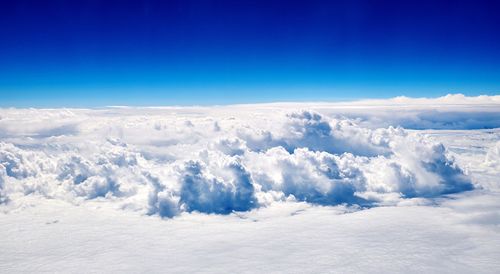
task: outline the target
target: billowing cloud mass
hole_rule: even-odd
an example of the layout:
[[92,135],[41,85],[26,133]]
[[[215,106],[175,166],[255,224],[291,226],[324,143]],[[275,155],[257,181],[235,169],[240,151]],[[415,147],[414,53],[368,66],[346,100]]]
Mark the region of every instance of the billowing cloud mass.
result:
[[[124,108],[44,110],[38,109],[4,109],[0,111],[0,202],[5,204],[19,196],[30,195],[63,200],[78,204],[93,200],[106,201],[116,204],[118,208],[171,218],[183,212],[194,212],[225,214],[265,207],[276,202],[297,201],[321,205],[336,205],[343,204],[359,207],[371,207],[379,205],[395,205],[408,198],[430,198],[471,190],[477,187],[463,169],[456,164],[446,147],[424,134],[404,129],[401,125],[416,129],[425,127],[455,129],[497,127],[500,122],[498,97],[467,98],[460,95],[436,99],[434,107],[422,108],[422,104],[428,105],[430,99],[413,101],[401,98],[386,102],[389,106],[363,108],[364,102],[359,107],[321,104],[274,104],[219,107],[151,108]],[[485,164],[498,166],[498,144],[486,155]],[[457,100],[474,102],[474,109],[458,104]],[[388,115],[396,111],[402,115]]]

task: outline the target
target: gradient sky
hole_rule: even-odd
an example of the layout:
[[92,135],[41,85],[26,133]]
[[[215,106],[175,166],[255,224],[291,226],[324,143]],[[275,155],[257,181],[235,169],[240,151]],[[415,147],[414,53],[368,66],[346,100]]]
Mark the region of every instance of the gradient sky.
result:
[[151,1],[5,0],[0,2],[0,106],[38,107],[127,105],[218,104],[279,101],[325,101],[399,96],[439,96],[448,93],[463,93],[467,95],[500,94],[500,1],[382,1],[269,1],[207,1]]

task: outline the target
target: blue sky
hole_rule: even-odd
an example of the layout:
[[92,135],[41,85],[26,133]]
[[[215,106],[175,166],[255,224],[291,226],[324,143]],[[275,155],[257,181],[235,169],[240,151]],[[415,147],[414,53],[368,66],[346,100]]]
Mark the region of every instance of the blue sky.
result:
[[463,93],[467,95],[498,94],[500,87],[500,1],[229,1],[49,1],[45,0],[31,1],[20,0],[0,2],[0,106],[44,106],[167,105],[218,104],[281,101],[324,101],[401,96],[438,96],[448,93]]

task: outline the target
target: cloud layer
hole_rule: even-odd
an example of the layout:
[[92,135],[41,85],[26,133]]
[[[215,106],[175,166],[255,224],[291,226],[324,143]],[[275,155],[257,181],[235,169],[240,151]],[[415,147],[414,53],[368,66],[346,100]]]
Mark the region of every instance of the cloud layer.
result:
[[[420,197],[427,198],[470,190],[474,188],[470,178],[457,165],[444,146],[419,133],[390,125],[386,127],[365,126],[368,120],[332,113],[339,110],[318,105],[305,108],[262,105],[203,108],[165,108],[81,110],[65,110],[11,109],[1,110],[0,128],[3,135],[0,145],[0,202],[7,203],[20,195],[32,195],[69,201],[77,204],[92,200],[107,201],[123,209],[167,217],[172,217],[184,212],[227,214],[236,211],[246,211],[282,201],[299,201],[322,205],[346,204],[359,207],[396,204],[406,199]],[[498,148],[492,148],[487,157],[487,165],[497,165]],[[424,109],[419,112],[420,117],[429,111]]]

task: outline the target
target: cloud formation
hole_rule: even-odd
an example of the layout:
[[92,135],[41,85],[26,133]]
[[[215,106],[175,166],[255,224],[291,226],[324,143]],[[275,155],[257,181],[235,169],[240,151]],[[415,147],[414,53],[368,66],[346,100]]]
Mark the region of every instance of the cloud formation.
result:
[[[247,211],[281,201],[297,201],[323,205],[345,204],[359,207],[395,204],[410,198],[430,198],[474,189],[472,181],[455,162],[443,145],[419,133],[390,125],[386,127],[366,126],[367,120],[334,114],[320,105],[298,108],[263,105],[258,108],[239,106],[204,108],[164,108],[81,110],[1,110],[0,126],[4,132],[0,144],[0,203],[8,203],[10,198],[29,194],[72,202],[76,204],[96,200],[112,203],[125,210],[139,211],[145,214],[172,217],[184,212],[226,214],[236,211]],[[495,166],[499,148],[492,148],[484,162]]]

